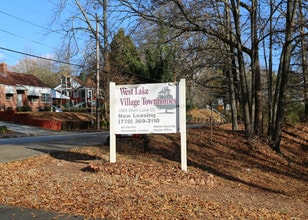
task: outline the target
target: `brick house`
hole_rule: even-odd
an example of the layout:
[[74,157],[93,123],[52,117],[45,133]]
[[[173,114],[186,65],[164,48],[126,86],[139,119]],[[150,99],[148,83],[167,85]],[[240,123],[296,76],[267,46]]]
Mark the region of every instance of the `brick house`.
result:
[[33,111],[37,111],[51,106],[51,88],[33,75],[13,72],[7,70],[7,63],[0,63],[0,111],[10,109],[14,110],[18,107],[26,106],[30,107]]

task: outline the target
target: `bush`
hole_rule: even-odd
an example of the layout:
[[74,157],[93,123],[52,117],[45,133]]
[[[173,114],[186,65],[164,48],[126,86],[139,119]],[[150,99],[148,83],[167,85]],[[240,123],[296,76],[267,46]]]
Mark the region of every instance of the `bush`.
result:
[[8,130],[6,126],[0,126],[0,134],[3,134],[8,133]]
[[44,108],[40,108],[39,111],[45,111],[43,112],[48,111],[50,112],[51,111],[51,107],[49,106],[45,106]]
[[295,125],[300,122],[300,118],[296,112],[291,112],[287,115],[286,116],[286,123],[291,125]]
[[33,110],[28,106],[18,106],[20,107],[16,107],[16,111],[19,112],[28,112]]
[[300,104],[296,104],[294,105],[289,107],[287,110],[285,119],[287,124],[294,125],[298,123],[303,122],[305,117],[304,116],[304,105]]
[[192,104],[192,101],[187,99],[186,102],[186,110],[189,111],[196,108],[196,106],[193,102]]
[[13,111],[14,110],[13,107],[9,107],[5,110],[9,111]]
[[101,123],[101,128],[109,128],[109,121],[107,120],[102,120]]

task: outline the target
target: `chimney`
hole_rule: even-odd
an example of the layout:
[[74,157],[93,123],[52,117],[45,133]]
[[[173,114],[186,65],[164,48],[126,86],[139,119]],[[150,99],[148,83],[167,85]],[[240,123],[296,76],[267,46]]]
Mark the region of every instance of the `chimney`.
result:
[[7,73],[7,64],[5,63],[0,63],[0,73],[2,73],[6,75]]

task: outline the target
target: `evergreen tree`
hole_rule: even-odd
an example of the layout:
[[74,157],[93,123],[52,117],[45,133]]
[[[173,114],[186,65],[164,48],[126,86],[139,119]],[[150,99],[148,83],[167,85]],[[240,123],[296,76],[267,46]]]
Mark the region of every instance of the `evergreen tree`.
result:
[[160,24],[153,28],[152,30],[154,34],[152,41],[152,46],[145,49],[145,55],[146,63],[150,78],[155,81],[163,82],[174,81],[175,70],[176,44],[172,45],[166,42],[168,38],[168,29]]
[[137,78],[141,76],[141,77],[145,75],[145,68],[141,61],[140,60],[137,49],[130,37],[129,35],[125,35],[124,30],[121,28],[118,32],[114,37],[112,43],[111,41],[110,50],[110,62],[111,72],[124,75],[127,74],[132,75],[137,77]]

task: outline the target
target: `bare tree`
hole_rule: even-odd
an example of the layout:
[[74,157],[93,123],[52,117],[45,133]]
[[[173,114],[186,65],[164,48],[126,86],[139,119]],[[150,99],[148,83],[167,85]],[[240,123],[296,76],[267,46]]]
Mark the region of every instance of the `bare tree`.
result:
[[[283,120],[283,112],[285,107],[283,91],[285,93],[288,80],[288,71],[290,71],[290,61],[292,57],[292,45],[294,30],[294,15],[299,1],[293,0],[269,2],[271,9],[268,13],[261,13],[261,8],[268,6],[267,2],[255,0],[249,2],[237,0],[213,1],[181,1],[177,0],[159,1],[143,1],[139,0],[133,1],[125,0],[121,0],[131,13],[151,22],[162,24],[172,30],[175,39],[184,34],[192,34],[199,33],[204,35],[206,40],[212,39],[216,42],[222,42],[230,47],[220,47],[221,54],[225,54],[230,59],[224,59],[225,67],[231,66],[231,69],[225,68],[228,73],[229,79],[234,79],[237,74],[239,77],[239,90],[241,107],[245,126],[245,132],[248,137],[255,135],[262,135],[263,129],[263,91],[259,54],[261,43],[270,36],[270,51],[274,50],[273,46],[274,44],[278,47],[282,44],[281,56],[277,78],[276,90],[272,105],[270,100],[269,110],[271,131],[274,133],[271,137],[275,139],[274,149],[276,149],[280,142],[279,138]],[[272,98],[272,69],[270,69],[269,77],[270,89],[269,93]],[[276,23],[272,23],[275,14],[277,18]],[[272,68],[273,62],[271,54],[270,68]],[[270,23],[270,28],[266,29],[268,23]],[[287,17],[285,21],[280,17]],[[229,80],[230,85],[235,82]],[[231,87],[230,94],[235,87]],[[228,11],[229,17],[224,14]],[[229,25],[225,21],[229,19]]]
[[[99,55],[100,59],[99,74],[99,83],[101,94],[96,94],[99,96],[103,96],[104,104],[102,107],[102,112],[105,118],[108,118],[108,102],[109,82],[112,81],[119,82],[120,80],[125,81],[122,76],[120,76],[110,73],[109,58],[109,46],[111,38],[111,33],[116,31],[120,26],[124,20],[124,17],[121,13],[121,7],[117,1],[99,0],[91,1],[93,0],[76,0],[72,1],[64,0],[60,0],[55,7],[54,19],[51,24],[56,25],[59,20],[60,26],[59,30],[65,33],[63,40],[65,45],[70,45],[70,52],[72,61],[75,57],[76,62],[81,63],[81,67],[80,72],[93,78],[93,80],[97,80],[96,75],[96,71],[97,67],[96,62],[96,42],[99,42]],[[96,31],[96,23],[98,20],[99,32],[97,38]]]
[[[305,39],[297,36],[306,36],[306,27],[301,30],[294,24],[298,4],[306,5],[299,0],[272,1],[268,2],[257,0],[247,1],[235,0],[213,1],[205,1],[193,0],[189,1],[171,0],[133,0],[118,0],[117,10],[121,10],[137,26],[146,21],[151,25],[155,24],[167,31],[163,44],[175,45],[178,50],[174,60],[180,65],[183,72],[177,72],[177,76],[185,76],[190,78],[193,89],[193,82],[202,78],[201,85],[208,86],[207,81],[212,76],[204,77],[199,77],[201,73],[212,73],[214,69],[219,77],[222,70],[225,76],[221,81],[228,79],[230,98],[233,110],[233,122],[236,126],[237,117],[241,114],[244,122],[246,137],[252,137],[262,135],[263,129],[263,90],[260,57],[259,53],[261,44],[269,37],[270,47],[265,49],[265,53],[270,52],[268,83],[269,105],[269,134],[272,141],[271,147],[278,151],[279,147],[284,114],[285,103],[284,99],[289,77],[290,65],[294,49],[301,41],[304,49],[303,58],[305,57]],[[90,37],[94,34],[93,22],[95,12],[103,8],[107,0],[86,1],[75,0],[76,13],[67,20],[69,24],[66,28],[69,40],[74,39],[78,42],[76,33],[81,33]],[[280,56],[276,85],[273,87],[273,59],[272,52],[275,46]],[[101,44],[101,48],[107,49],[108,45],[104,43],[110,38],[101,34],[99,39],[104,39]],[[261,14],[261,8],[269,5],[271,10]],[[105,63],[108,64],[108,54],[102,54]],[[108,25],[102,22],[104,34]],[[62,4],[69,4],[68,0],[61,0]],[[108,67],[104,65],[104,71],[109,72]],[[241,110],[236,108],[239,101]],[[303,71],[304,81],[307,73]],[[62,9],[60,3],[58,12]],[[307,11],[307,6],[302,8]],[[275,88],[273,99],[272,94]],[[308,14],[303,11],[303,15]],[[277,19],[273,20],[275,15]]]
[[18,72],[22,73],[35,75],[38,78],[43,82],[52,88],[59,84],[60,80],[60,73],[64,74],[63,69],[59,68],[59,66],[55,63],[51,61],[34,58],[24,57],[23,59],[19,60],[19,62],[13,66],[12,65],[12,70]]
[[278,73],[280,77],[277,81],[276,90],[277,91],[276,96],[276,102],[273,104],[277,105],[277,108],[274,108],[275,112],[275,117],[274,119],[275,123],[273,127],[273,130],[271,139],[272,141],[270,145],[276,152],[280,152],[280,145],[282,134],[282,130],[285,113],[286,102],[285,97],[289,78],[292,47],[292,41],[293,43],[292,37],[294,33],[295,24],[294,26],[296,12],[298,5],[298,1],[291,1],[287,1],[285,20],[286,18],[285,27],[285,36]]
[[308,64],[308,60],[307,62],[308,57],[308,53],[307,36],[305,36],[305,28],[307,31],[307,17],[305,20],[304,9],[304,5],[302,4],[302,0],[299,0],[299,15],[298,13],[299,19],[299,28],[300,36],[301,54],[302,72],[304,96],[305,112],[305,121],[308,121],[308,69],[307,71]]

